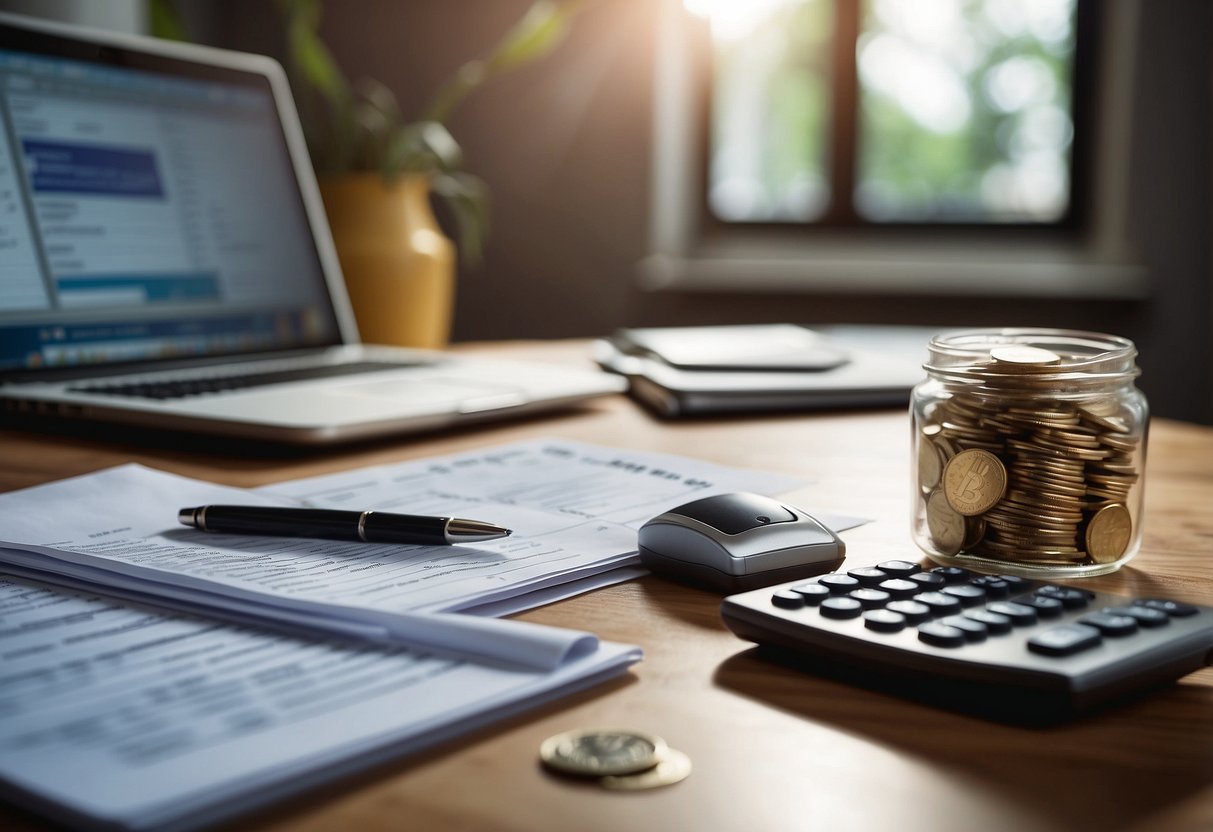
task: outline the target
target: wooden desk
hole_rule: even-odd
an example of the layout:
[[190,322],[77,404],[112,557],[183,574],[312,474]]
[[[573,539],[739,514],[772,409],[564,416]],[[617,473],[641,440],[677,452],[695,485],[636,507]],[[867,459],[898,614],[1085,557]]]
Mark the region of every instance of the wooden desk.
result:
[[[1032,830],[1207,829],[1213,826],[1213,670],[1203,670],[1153,696],[1049,730],[1017,728],[961,716],[767,664],[718,622],[719,597],[647,577],[532,611],[524,619],[591,630],[604,638],[643,645],[646,657],[629,677],[240,821],[233,828],[271,830],[417,829],[422,830],[885,830]],[[908,533],[909,476],[908,416],[897,410],[666,423],[618,396],[560,416],[320,454],[268,457],[217,451],[129,444],[0,430],[0,490],[9,490],[130,461],[241,487],[549,435],[795,474],[811,482],[788,496],[805,507],[871,516],[876,522],[846,534],[849,567],[895,558],[920,559]],[[1213,429],[1159,420],[1150,427],[1144,549],[1126,570],[1090,582],[1102,590],[1213,602]],[[693,758],[694,773],[679,785],[649,792],[617,793],[551,776],[538,764],[537,747],[549,734],[582,726],[625,726],[657,733]],[[583,362],[584,343],[493,346],[493,353]],[[38,829],[39,822],[9,809],[0,810],[0,827]]]

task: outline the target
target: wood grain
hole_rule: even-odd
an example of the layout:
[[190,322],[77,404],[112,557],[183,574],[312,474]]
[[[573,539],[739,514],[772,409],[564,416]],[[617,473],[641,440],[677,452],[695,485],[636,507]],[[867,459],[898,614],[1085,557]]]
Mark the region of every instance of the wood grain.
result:
[[[618,830],[632,828],[722,830],[1085,830],[1209,828],[1213,815],[1213,670],[1203,670],[1150,696],[1056,728],[1030,730],[962,716],[818,677],[760,659],[718,621],[719,596],[649,577],[526,612],[523,619],[590,630],[603,638],[643,645],[646,659],[627,677],[238,822],[239,829]],[[0,429],[0,490],[11,490],[131,461],[217,482],[246,486],[541,437],[560,437],[788,473],[806,483],[785,496],[808,509],[864,515],[875,521],[846,534],[849,567],[894,558],[921,559],[909,536],[909,420],[900,409],[664,422],[619,396],[551,417],[312,454],[229,447],[196,438],[105,435],[104,439]],[[1167,595],[1213,605],[1213,429],[1159,420],[1152,423],[1146,472],[1145,542],[1141,553],[1121,572],[1087,582],[1104,591]],[[549,774],[538,764],[537,747],[551,733],[589,725],[626,726],[659,734],[691,757],[695,771],[678,786],[644,793],[613,793]],[[470,347],[474,351],[566,362],[586,362],[584,341]],[[40,829],[39,822],[10,808],[0,812],[0,825],[15,829]]]

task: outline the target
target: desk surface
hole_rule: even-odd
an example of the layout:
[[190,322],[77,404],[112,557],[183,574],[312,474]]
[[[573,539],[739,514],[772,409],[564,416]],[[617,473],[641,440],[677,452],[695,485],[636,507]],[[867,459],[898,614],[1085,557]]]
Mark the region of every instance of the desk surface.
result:
[[[1203,670],[1150,697],[1047,731],[1012,727],[949,713],[766,664],[718,621],[719,597],[649,577],[526,612],[524,619],[591,630],[603,638],[643,645],[646,659],[622,679],[240,821],[238,829],[305,830],[408,828],[445,830],[692,829],[958,830],[1207,829],[1213,826],[1213,670]],[[547,436],[677,454],[797,475],[811,482],[787,496],[808,509],[866,515],[877,521],[846,534],[849,568],[894,558],[920,559],[908,532],[909,455],[906,414],[893,410],[675,422],[659,422],[621,396],[558,416],[310,455],[255,456],[181,442],[139,443],[0,431],[0,492],[132,461],[217,482],[246,486]],[[1128,594],[1159,594],[1213,605],[1213,429],[1156,419],[1150,430],[1143,550],[1127,568],[1090,582],[1097,589]],[[552,733],[585,726],[625,726],[661,735],[692,758],[695,772],[680,785],[648,792],[618,793],[548,775],[538,763],[537,746]],[[499,354],[566,362],[586,361],[585,343],[474,346]],[[39,829],[38,821],[0,807],[0,826]]]

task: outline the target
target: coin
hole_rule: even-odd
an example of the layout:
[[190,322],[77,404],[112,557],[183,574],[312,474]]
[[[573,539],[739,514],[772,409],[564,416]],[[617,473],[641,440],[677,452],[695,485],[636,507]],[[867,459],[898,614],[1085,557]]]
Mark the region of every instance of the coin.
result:
[[927,491],[938,485],[944,462],[943,451],[929,438],[925,430],[919,440],[918,459],[918,480],[921,487]]
[[958,513],[968,516],[984,513],[998,503],[1005,491],[1007,483],[1007,471],[998,457],[986,450],[978,449],[969,449],[961,452],[947,462],[943,474],[944,492],[948,502]]
[[928,496],[926,507],[926,517],[928,529],[933,540],[943,555],[953,555],[959,552],[968,535],[966,527],[965,517],[956,512],[949,503],[942,489],[937,489]]
[[1060,364],[1062,357],[1049,350],[1028,345],[1017,344],[996,347],[990,350],[990,354],[995,363],[1015,365],[1016,370]]
[[606,788],[617,790],[642,790],[675,784],[686,778],[691,772],[692,765],[689,756],[675,749],[667,749],[665,758],[654,767],[644,771],[628,775],[614,775],[601,777],[600,784]]
[[1089,555],[1098,563],[1106,563],[1113,562],[1123,554],[1128,545],[1132,530],[1132,520],[1129,511],[1123,504],[1113,503],[1104,506],[1096,512],[1088,524],[1085,535],[1086,548]]
[[561,772],[583,775],[625,775],[650,769],[662,762],[668,750],[665,741],[659,737],[629,730],[601,729],[578,729],[549,737],[540,746],[540,757],[546,765]]

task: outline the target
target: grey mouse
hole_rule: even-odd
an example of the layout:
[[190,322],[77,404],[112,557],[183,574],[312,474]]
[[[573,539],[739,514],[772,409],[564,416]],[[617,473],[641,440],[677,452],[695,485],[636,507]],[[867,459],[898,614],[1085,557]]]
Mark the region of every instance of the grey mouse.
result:
[[702,498],[670,510],[646,522],[639,530],[639,550],[642,563],[655,573],[678,580],[732,593],[835,570],[845,556],[845,545],[837,535],[805,511],[759,494],[732,493]]

